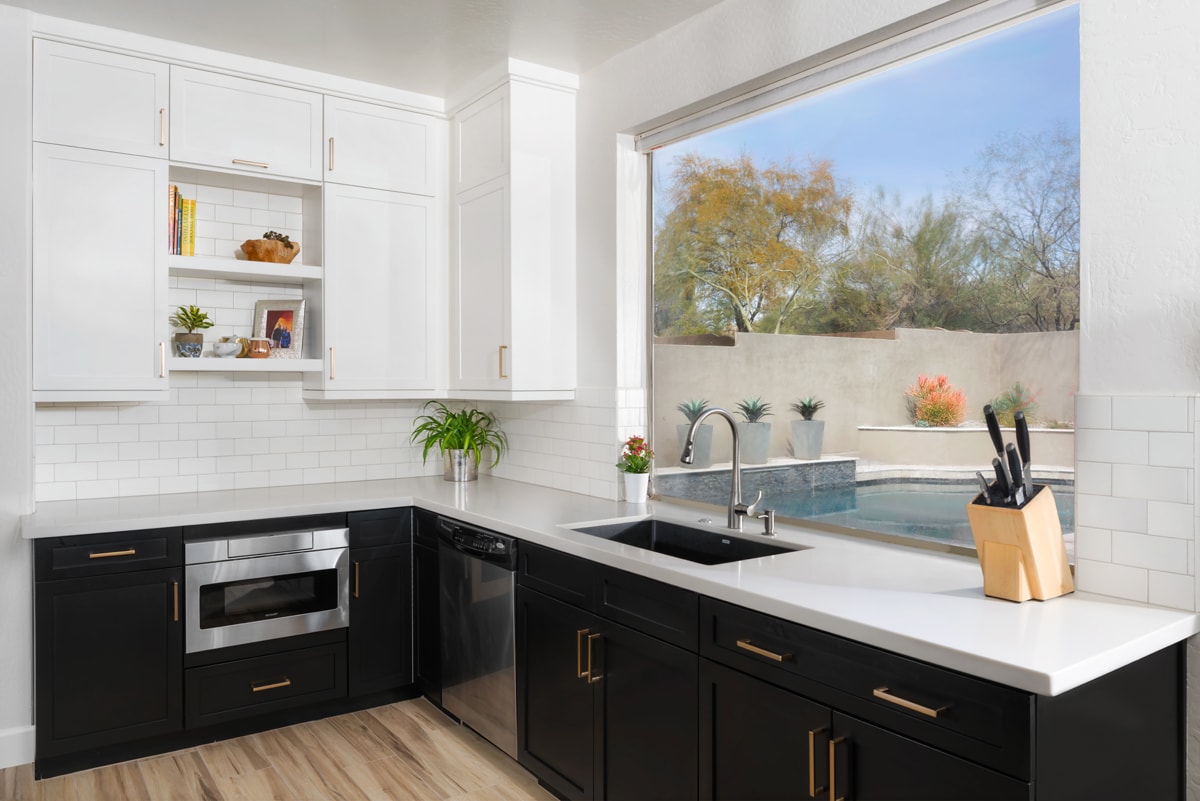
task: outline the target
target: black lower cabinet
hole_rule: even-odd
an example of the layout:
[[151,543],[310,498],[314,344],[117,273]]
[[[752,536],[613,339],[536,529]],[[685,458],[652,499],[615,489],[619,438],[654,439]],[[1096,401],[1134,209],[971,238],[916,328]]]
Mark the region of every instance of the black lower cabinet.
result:
[[417,690],[440,706],[442,702],[440,594],[439,587],[439,561],[436,530],[437,515],[417,509],[414,516],[413,578],[413,661],[414,679]]
[[412,684],[412,550],[409,544],[350,550],[351,572],[350,624],[348,634],[349,694],[354,696],[390,690]]
[[569,799],[696,799],[697,658],[694,654],[524,587],[517,588],[519,760],[553,790]]
[[177,732],[183,727],[183,627],[181,616],[182,569],[172,568],[37,583],[36,588],[36,653],[37,753],[39,759]]

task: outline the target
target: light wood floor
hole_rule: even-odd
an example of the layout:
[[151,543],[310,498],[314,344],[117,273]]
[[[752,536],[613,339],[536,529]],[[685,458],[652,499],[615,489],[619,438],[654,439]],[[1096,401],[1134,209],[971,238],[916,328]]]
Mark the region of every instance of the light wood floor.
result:
[[379,799],[478,801],[552,801],[553,797],[537,785],[535,779],[512,759],[468,729],[453,722],[422,698],[147,758],[34,782],[32,764],[0,770],[0,799],[15,801],[372,801]]

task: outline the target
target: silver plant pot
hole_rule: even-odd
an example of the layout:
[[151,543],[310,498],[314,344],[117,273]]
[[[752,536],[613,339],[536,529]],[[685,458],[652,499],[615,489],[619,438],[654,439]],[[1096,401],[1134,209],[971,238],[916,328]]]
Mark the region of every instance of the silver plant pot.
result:
[[467,451],[460,449],[443,450],[443,458],[444,468],[443,477],[445,481],[464,482],[478,480],[478,465]]

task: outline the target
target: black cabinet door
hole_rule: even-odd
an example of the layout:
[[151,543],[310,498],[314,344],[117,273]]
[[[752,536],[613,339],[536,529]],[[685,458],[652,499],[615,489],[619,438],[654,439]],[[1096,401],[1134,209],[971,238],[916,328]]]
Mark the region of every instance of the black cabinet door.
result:
[[561,796],[570,799],[590,799],[595,797],[594,774],[594,731],[593,690],[586,677],[586,654],[589,635],[596,633],[596,619],[589,613],[524,587],[517,587],[517,653],[518,761]]
[[348,634],[348,674],[349,694],[353,696],[389,690],[412,683],[412,556],[410,544],[350,550],[351,574],[350,622]]
[[182,685],[183,642],[181,569],[173,568],[85,578],[43,582],[36,584],[36,737],[39,758],[166,734],[183,728]]
[[791,692],[702,658],[700,662],[700,753],[699,790],[701,798],[734,801],[757,801],[828,797],[828,747],[831,722],[831,709]]
[[602,620],[598,622],[600,637],[591,640],[591,678],[598,697],[596,731],[597,798],[658,800],[663,799],[697,799],[698,658],[694,653],[617,624]]
[[442,699],[441,658],[441,622],[440,618],[438,550],[418,543],[414,548],[413,594],[414,604],[414,678],[419,691],[440,706]]
[[849,716],[834,712],[833,718],[833,739],[828,747],[835,797],[868,801],[1011,801],[1033,798],[1033,784],[1013,778]]

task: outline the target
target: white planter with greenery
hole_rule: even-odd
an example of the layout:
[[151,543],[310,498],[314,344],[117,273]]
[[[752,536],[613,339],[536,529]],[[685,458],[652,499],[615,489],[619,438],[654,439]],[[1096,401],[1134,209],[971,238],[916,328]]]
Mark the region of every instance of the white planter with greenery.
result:
[[768,462],[771,428],[771,424],[762,419],[772,414],[770,404],[764,402],[759,397],[742,401],[737,404],[737,410],[744,420],[737,423],[740,448],[740,459],[742,464],[764,464]]
[[811,395],[792,404],[791,410],[801,415],[802,419],[791,421],[793,456],[798,459],[809,460],[819,459],[822,454],[824,421],[812,419],[825,404]]
[[[713,435],[712,426],[708,424],[701,424],[697,429],[693,443],[693,454],[694,458],[692,464],[684,464],[676,458],[677,464],[694,469],[712,467],[712,439]],[[688,423],[677,425],[678,453],[682,454],[692,422],[698,418],[708,407],[708,400],[692,399],[677,405],[677,409],[687,418]]]

